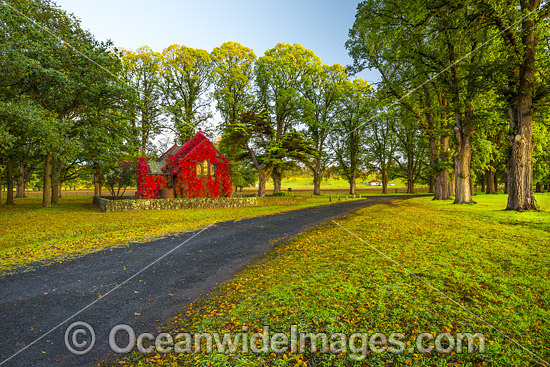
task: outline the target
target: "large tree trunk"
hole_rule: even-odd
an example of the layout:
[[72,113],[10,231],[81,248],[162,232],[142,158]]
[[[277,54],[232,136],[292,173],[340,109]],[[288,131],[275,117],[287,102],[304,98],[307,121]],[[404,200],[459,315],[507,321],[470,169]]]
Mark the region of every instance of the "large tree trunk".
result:
[[19,173],[18,180],[16,188],[16,197],[19,198],[24,198],[25,196],[25,188],[26,184],[25,175],[25,165],[24,163],[20,163],[19,168]]
[[428,193],[432,193],[436,192],[434,190],[434,179],[432,175],[430,175],[428,183]]
[[414,193],[414,188],[415,170],[414,153],[410,152],[408,153],[407,164],[407,193]]
[[314,185],[314,195],[321,195],[321,176],[318,174],[314,172],[314,177],[313,181]]
[[[522,22],[523,35],[521,40],[524,51],[521,66],[516,67],[519,83],[514,102],[508,107],[510,131],[509,139],[510,151],[508,163],[508,201],[506,210],[522,211],[539,209],[533,193],[532,181],[533,171],[532,160],[534,144],[532,138],[533,114],[533,98],[534,92],[536,47],[535,32],[535,17],[527,17]],[[522,4],[522,10],[533,12],[538,8],[540,1],[530,1]]]
[[510,148],[510,154],[508,162],[508,202],[506,210],[511,210],[522,211],[539,209],[533,193],[532,174],[532,157],[534,145],[532,141],[532,100],[531,96],[520,96],[518,98],[519,103],[517,107],[509,107],[510,129],[511,133],[509,138]]
[[414,193],[414,181],[410,179],[407,179],[407,193],[412,194]]
[[387,194],[387,189],[389,178],[388,180],[388,175],[387,171],[383,171],[382,174],[382,194]]
[[55,176],[53,177],[52,178],[52,204],[59,204],[59,180]]
[[357,175],[353,174],[349,177],[348,181],[349,183],[349,193],[350,195],[354,195],[356,192],[356,176]]
[[[458,84],[458,70],[452,63],[451,67],[452,77],[452,85],[454,91],[452,101],[454,112],[454,133],[456,141],[456,150],[454,156],[454,184],[453,188],[455,199],[453,204],[473,204],[471,186],[471,177],[470,173],[471,166],[472,148],[471,141],[473,137],[474,131],[470,124],[473,117],[473,107],[468,103],[462,111],[460,100],[460,94]],[[455,45],[449,45],[450,59],[455,60]]]
[[454,174],[455,178],[455,197],[454,204],[473,204],[474,202],[472,198],[470,169],[472,153],[471,138],[474,132],[470,131],[459,130],[455,126],[455,133],[457,140],[457,144],[454,163],[455,170]]
[[59,204],[59,190],[60,182],[61,168],[59,159],[53,157],[52,162],[52,184],[51,182],[52,188],[52,204]]
[[7,178],[6,176],[7,182],[7,198],[5,204],[8,205],[14,205],[14,195],[13,188],[14,190],[13,179],[13,159],[10,157],[7,162],[7,168],[6,172]]
[[497,194],[497,192],[495,186],[495,181],[494,177],[495,175],[495,171],[491,168],[489,168],[486,173],[486,194]]
[[101,196],[102,192],[101,177],[99,166],[98,164],[95,169],[94,176],[94,196]]
[[316,164],[314,171],[313,169],[313,173],[314,181],[313,179],[314,185],[314,195],[321,195],[321,183],[322,177],[320,171],[320,164],[319,160]]
[[437,172],[434,178],[434,200],[447,200],[450,198],[449,187],[449,174],[448,170],[444,169]]
[[481,192],[485,192],[485,184],[487,177],[485,173],[483,173],[481,179]]
[[272,176],[274,185],[274,193],[281,192],[282,182],[281,174],[279,173],[274,172]]
[[264,197],[265,195],[266,176],[265,172],[263,169],[259,169],[258,172],[259,181],[258,188],[258,197]]
[[[434,200],[450,200],[449,181],[449,174],[448,169],[444,168],[440,168],[435,170],[434,175]],[[438,163],[448,162],[449,138],[447,135],[439,138],[439,148],[432,148],[432,154],[437,154],[437,159],[431,163],[437,168]],[[434,144],[432,141],[432,145]]]
[[52,184],[52,154],[47,154],[46,156],[44,168],[44,173],[43,196],[43,207],[51,207],[52,201],[52,190],[51,192]]

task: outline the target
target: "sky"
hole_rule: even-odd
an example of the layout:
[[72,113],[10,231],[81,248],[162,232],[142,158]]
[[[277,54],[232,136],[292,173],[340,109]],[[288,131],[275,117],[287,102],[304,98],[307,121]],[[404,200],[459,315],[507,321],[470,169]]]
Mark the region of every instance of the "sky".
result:
[[[227,41],[234,41],[253,49],[258,57],[278,43],[298,43],[307,48],[313,50],[325,64],[339,64],[346,66],[353,63],[344,46],[355,17],[358,0],[179,0],[53,0],[63,9],[73,14],[82,21],[82,28],[90,31],[98,40],[105,41],[109,39],[118,47],[133,50],[146,45],[159,52],[171,44],[178,44],[209,51]],[[367,70],[356,75],[372,83],[380,80],[376,72]]]

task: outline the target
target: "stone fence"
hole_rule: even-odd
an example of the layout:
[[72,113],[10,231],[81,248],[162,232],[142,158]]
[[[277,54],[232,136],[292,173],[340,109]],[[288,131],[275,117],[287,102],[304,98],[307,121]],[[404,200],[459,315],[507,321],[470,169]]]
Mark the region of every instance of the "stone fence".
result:
[[92,202],[104,212],[113,211],[154,210],[171,209],[191,209],[214,208],[248,207],[257,206],[275,206],[301,204],[306,203],[307,199],[303,196],[262,197],[241,197],[219,198],[184,198],[162,199],[145,199],[123,198],[114,199],[107,197],[101,197],[95,196]]

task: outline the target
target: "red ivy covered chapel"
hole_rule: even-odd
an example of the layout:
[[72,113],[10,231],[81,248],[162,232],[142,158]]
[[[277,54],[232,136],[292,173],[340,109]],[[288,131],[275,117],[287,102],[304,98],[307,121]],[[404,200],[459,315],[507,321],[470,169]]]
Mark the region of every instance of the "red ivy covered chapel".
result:
[[163,154],[155,161],[148,161],[144,157],[139,158],[138,171],[138,198],[162,198],[176,197],[183,198],[230,197],[232,192],[231,180],[227,160],[204,134],[200,131],[183,146],[174,145]]

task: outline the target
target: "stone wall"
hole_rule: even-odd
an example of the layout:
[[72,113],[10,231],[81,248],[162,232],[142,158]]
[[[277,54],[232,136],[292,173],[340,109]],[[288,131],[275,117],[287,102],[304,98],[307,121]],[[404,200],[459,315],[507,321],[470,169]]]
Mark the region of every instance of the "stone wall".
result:
[[247,207],[256,206],[272,206],[291,205],[305,203],[307,199],[301,196],[283,197],[264,197],[260,198],[254,197],[205,198],[185,198],[163,199],[122,199],[112,200],[109,198],[95,196],[92,202],[104,212],[111,211],[155,210],[170,209],[188,209],[211,208]]
[[107,210],[107,204],[109,201],[108,199],[97,196],[94,196],[93,199],[93,204],[100,208],[103,212],[106,212]]

